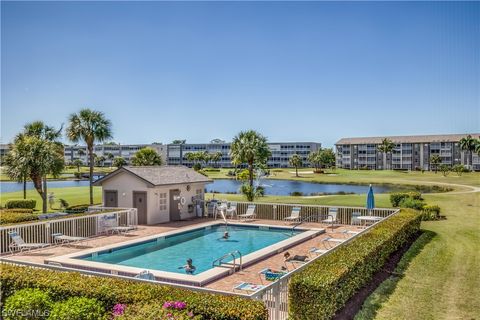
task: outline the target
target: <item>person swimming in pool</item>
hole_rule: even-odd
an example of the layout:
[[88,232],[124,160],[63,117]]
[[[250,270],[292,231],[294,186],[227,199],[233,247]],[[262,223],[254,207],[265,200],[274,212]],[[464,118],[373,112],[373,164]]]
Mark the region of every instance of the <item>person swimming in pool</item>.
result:
[[196,268],[193,264],[193,262],[191,258],[188,258],[185,265],[181,267],[178,268],[181,269],[185,269],[185,272],[188,274],[193,274],[195,272]]
[[225,239],[229,239],[230,236],[229,235],[228,231],[225,231],[223,237],[221,238]]

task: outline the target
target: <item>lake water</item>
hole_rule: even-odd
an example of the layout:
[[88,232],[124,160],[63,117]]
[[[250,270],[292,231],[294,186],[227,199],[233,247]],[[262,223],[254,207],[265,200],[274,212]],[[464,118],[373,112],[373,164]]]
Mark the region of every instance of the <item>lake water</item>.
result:
[[[304,195],[309,195],[321,193],[337,193],[342,192],[360,194],[366,194],[368,190],[368,185],[331,184],[324,184],[301,181],[287,180],[261,179],[261,184],[265,189],[266,195],[289,195],[293,192],[300,192]],[[240,187],[242,182],[236,180],[220,179],[206,186],[207,192],[232,193],[238,193]],[[54,188],[75,187],[88,186],[90,182],[83,180],[79,181],[73,180],[48,181],[48,188]],[[6,192],[23,191],[23,184],[15,182],[0,182],[0,189],[2,193]],[[378,185],[374,185],[374,193],[385,193],[394,191],[394,186]],[[34,189],[32,182],[27,182],[27,189]]]
[[[368,193],[368,185],[331,184],[325,184],[300,181],[288,180],[262,179],[260,185],[265,188],[265,194],[270,195],[289,195],[293,192],[300,192],[304,195],[309,195],[323,193],[336,193],[343,192],[347,193],[364,194]],[[219,179],[206,186],[207,192],[232,193],[238,193],[240,187],[242,182],[235,180]],[[374,191],[376,193],[387,193],[394,190],[393,186],[377,185],[373,185]]]

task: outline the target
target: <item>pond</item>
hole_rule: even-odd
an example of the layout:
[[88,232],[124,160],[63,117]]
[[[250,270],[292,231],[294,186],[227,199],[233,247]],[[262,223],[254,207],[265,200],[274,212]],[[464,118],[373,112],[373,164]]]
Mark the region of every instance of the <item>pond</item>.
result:
[[[290,180],[262,179],[260,185],[265,188],[265,194],[270,195],[291,195],[293,191],[302,195],[331,194],[345,193],[364,194],[368,193],[368,185],[336,184],[331,183],[327,184]],[[228,193],[238,193],[240,187],[242,183],[241,181],[224,179],[218,179],[206,186],[207,192]],[[399,190],[399,188],[393,185],[373,185],[374,191],[376,193],[386,193]]]
[[[89,186],[89,180],[53,180],[47,182],[47,188],[55,188],[76,187]],[[1,193],[8,192],[23,191],[23,183],[4,181],[0,181],[0,187]],[[27,182],[27,190],[34,189],[33,182]]]

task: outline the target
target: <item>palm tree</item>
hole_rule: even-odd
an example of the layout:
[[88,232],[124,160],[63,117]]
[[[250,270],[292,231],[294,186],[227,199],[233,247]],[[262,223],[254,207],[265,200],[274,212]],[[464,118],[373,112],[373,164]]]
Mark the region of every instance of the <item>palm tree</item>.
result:
[[132,165],[137,166],[158,166],[162,165],[162,160],[159,154],[153,148],[145,147],[136,152],[131,161]]
[[77,172],[80,173],[80,167],[83,166],[83,161],[80,159],[75,159],[72,163],[73,165],[77,167]]
[[77,113],[71,114],[69,118],[69,124],[66,130],[67,137],[73,142],[78,142],[82,140],[86,143],[89,156],[89,166],[90,204],[93,204],[93,182],[94,156],[93,149],[95,142],[103,142],[112,138],[111,124],[110,120],[106,119],[104,114],[101,112],[88,109],[82,109]]
[[110,164],[110,168],[111,168],[113,163],[113,159],[115,158],[113,154],[111,153],[107,153],[106,155],[106,159],[108,159]]
[[113,162],[113,165],[118,168],[119,168],[126,165],[127,163],[127,161],[122,157],[116,157]]
[[388,169],[387,166],[387,154],[392,152],[394,150],[395,146],[395,144],[389,139],[388,138],[384,138],[381,143],[377,148],[378,151],[383,153],[383,163],[384,169]]
[[480,137],[477,139],[475,139],[475,147],[474,151],[479,157],[480,155]]
[[61,133],[61,129],[56,131],[53,127],[47,126],[42,122],[38,121],[26,125],[22,133],[18,134],[15,138],[10,151],[5,158],[6,173],[13,178],[17,179],[21,175],[29,177],[32,181],[36,190],[42,198],[42,206],[43,212],[47,212],[47,175],[52,175],[56,177],[60,174],[64,167],[63,146],[58,140]]
[[255,194],[253,185],[254,175],[254,168],[266,166],[267,161],[271,153],[267,143],[267,139],[259,133],[253,130],[241,131],[233,140],[230,152],[233,165],[234,164],[246,163],[249,171],[249,188],[252,192],[246,195],[249,201],[253,201]]
[[[17,181],[23,183],[23,199],[26,199],[26,185],[30,167],[26,157],[18,156],[13,156],[13,152],[9,152],[2,160],[2,164],[6,166],[6,175],[12,179]],[[8,149],[12,150],[14,149],[14,145],[10,145]]]
[[295,167],[296,175],[296,177],[299,177],[298,172],[298,167],[302,166],[303,162],[302,163],[302,159],[298,154],[294,154],[289,160],[289,164],[294,167]]
[[314,168],[315,172],[319,172],[320,171],[321,161],[320,152],[321,154],[321,149],[318,149],[320,150],[310,152],[307,159],[310,164]]
[[106,159],[106,157],[104,156],[97,156],[95,159],[95,161],[96,165],[100,167],[101,166],[103,167],[104,166],[104,162]]
[[473,152],[475,151],[476,145],[475,140],[471,135],[467,135],[469,136],[460,139],[459,143],[461,150],[463,150],[467,152],[467,165],[470,169],[473,158]]
[[434,172],[437,173],[438,169],[438,167],[441,163],[442,161],[440,156],[438,155],[432,155],[430,159],[430,165],[434,168]]
[[201,161],[203,161],[205,165],[205,167],[207,167],[209,162],[211,161],[211,154],[207,151],[206,150],[204,151],[199,153],[199,158],[200,156]]
[[217,152],[213,153],[215,154],[210,155],[211,161],[213,161],[216,167],[218,163],[222,158],[223,154],[223,153],[219,151]]

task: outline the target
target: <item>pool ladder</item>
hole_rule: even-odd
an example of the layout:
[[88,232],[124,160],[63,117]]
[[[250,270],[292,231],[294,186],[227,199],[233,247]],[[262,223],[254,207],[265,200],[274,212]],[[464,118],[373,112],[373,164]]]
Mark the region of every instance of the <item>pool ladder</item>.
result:
[[[234,273],[237,269],[237,265],[239,267],[239,271],[242,271],[242,255],[240,251],[239,250],[235,250],[224,255],[223,256],[216,259],[212,262],[212,267],[216,267],[216,263],[218,266],[225,265],[231,265],[233,268]],[[224,258],[232,257],[233,258],[233,262],[223,262]],[[239,264],[237,264],[237,256],[238,254]]]

